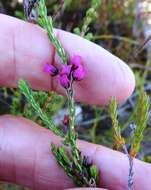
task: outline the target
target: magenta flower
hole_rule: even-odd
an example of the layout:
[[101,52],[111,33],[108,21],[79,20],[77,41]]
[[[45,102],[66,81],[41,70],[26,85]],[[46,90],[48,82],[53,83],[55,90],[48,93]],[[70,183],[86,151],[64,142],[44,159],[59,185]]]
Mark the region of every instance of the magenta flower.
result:
[[70,63],[71,63],[73,71],[74,70],[75,70],[81,65],[82,61],[82,60],[81,56],[77,55],[74,55],[71,59]]
[[73,72],[73,76],[74,80],[80,81],[84,79],[85,75],[85,71],[82,65],[78,65],[80,66],[75,70]]
[[52,76],[56,76],[57,75],[59,71],[58,70],[54,65],[48,63],[44,66],[43,70],[44,72],[50,74]]
[[65,89],[69,88],[70,84],[70,81],[67,75],[65,74],[60,74],[59,78],[61,86],[65,88]]
[[71,73],[71,65],[63,65],[63,67],[61,71],[60,75],[67,75],[69,77]]
[[70,87],[70,82],[73,82],[72,79],[76,81],[80,81],[84,79],[85,75],[85,71],[83,66],[82,64],[82,60],[81,56],[77,55],[74,55],[70,61],[70,64],[68,65],[63,65],[61,70],[60,71],[53,65],[48,63],[44,66],[43,71],[46,73],[50,74],[51,76],[55,76],[59,74],[59,79],[61,86],[67,89]]

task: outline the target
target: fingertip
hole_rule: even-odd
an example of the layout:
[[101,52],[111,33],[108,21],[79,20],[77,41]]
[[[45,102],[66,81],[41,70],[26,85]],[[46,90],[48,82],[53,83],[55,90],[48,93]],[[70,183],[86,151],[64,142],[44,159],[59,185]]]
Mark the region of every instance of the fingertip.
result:
[[113,77],[115,75],[116,80],[115,87],[115,94],[112,95],[117,99],[118,103],[122,103],[128,99],[132,94],[135,88],[135,78],[134,74],[129,66],[124,62],[116,57],[117,61],[117,68],[116,66],[117,72],[113,73]]
[[[48,62],[55,62],[55,64],[59,64],[59,60],[54,51],[54,47],[50,42],[45,32],[39,27],[5,15],[0,15],[0,22],[2,26],[0,32],[0,40],[1,44],[0,51],[1,55],[0,60],[0,85],[3,86],[16,87],[18,79],[23,79],[28,81],[33,89],[40,90],[55,90],[61,94],[65,94],[57,79],[54,80],[48,75],[43,72],[43,66]],[[109,102],[111,97],[114,96],[118,102],[124,102],[132,93],[135,86],[135,81],[133,73],[125,63],[101,47],[93,43],[74,34],[60,30],[56,30],[57,35],[66,52],[68,53],[69,57],[76,54],[81,55],[86,72],[86,76],[84,81],[74,83],[74,88],[76,96],[75,97],[77,101],[93,105],[107,105]]]
[[[122,102],[126,100],[132,93],[134,89],[135,85],[135,78],[133,73],[131,69],[123,61],[106,50],[98,45],[93,43],[74,34],[60,30],[57,30],[59,35],[58,36],[66,51],[71,57],[75,54],[82,56],[83,64],[86,71],[86,76],[84,80],[80,82],[74,84],[74,88],[76,92],[76,100],[80,101],[94,105],[107,105],[113,95],[116,98],[118,102]],[[61,92],[60,88],[57,88],[58,91]],[[55,60],[58,62],[58,59]]]

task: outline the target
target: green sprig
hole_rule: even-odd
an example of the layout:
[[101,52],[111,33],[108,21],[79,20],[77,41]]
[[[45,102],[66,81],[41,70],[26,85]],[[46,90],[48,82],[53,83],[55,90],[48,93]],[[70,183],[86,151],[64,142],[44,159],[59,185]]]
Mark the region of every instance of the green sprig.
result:
[[33,108],[35,112],[43,122],[45,124],[46,128],[50,129],[53,132],[57,135],[61,136],[61,137],[65,136],[63,134],[57,127],[53,122],[51,118],[47,116],[47,114],[42,111],[39,104],[38,103],[35,99],[33,93],[31,89],[27,83],[26,81],[22,80],[20,80],[18,84],[20,91],[24,94],[28,101],[31,105]]
[[47,9],[45,4],[45,0],[40,0],[39,5],[39,17],[40,17],[38,21],[39,25],[45,29],[46,29],[48,36],[50,40],[54,46],[57,52],[61,59],[63,64],[67,64],[68,62],[68,58],[61,44],[54,33],[53,26],[52,18],[47,16]]
[[81,155],[81,153],[79,150],[80,158],[80,165],[81,169],[79,169],[76,158],[75,160],[73,156],[64,149],[66,148],[62,146],[60,147],[55,146],[57,145],[52,144],[51,147],[53,153],[59,165],[64,169],[66,173],[74,182],[78,187],[95,187],[98,185],[99,179],[99,171],[95,165],[89,164],[86,157]]
[[117,105],[116,99],[113,97],[112,96],[109,107],[109,112],[112,122],[112,124],[114,132],[114,136],[117,148],[117,149],[124,145],[125,145],[125,141],[123,137],[121,135],[121,128],[118,121],[118,118]]
[[143,139],[143,135],[145,128],[146,130],[148,117],[149,109],[149,97],[145,92],[139,96],[137,105],[136,106],[134,119],[134,123],[135,123],[137,127],[134,133],[134,136],[132,140],[132,150],[137,154],[140,148],[140,145]]
[[[91,164],[89,164],[86,157],[82,155],[77,145],[77,134],[75,131],[75,112],[74,95],[72,86],[73,80],[71,80],[70,83],[70,88],[66,89],[67,96],[68,100],[69,118],[69,128],[67,134],[63,140],[63,142],[64,146],[60,147],[55,146],[57,145],[52,144],[51,147],[53,153],[57,161],[60,165],[65,171],[68,176],[72,178],[75,183],[79,186],[88,187],[96,187],[98,183],[97,179],[98,181],[99,172],[95,166]],[[49,38],[52,43],[55,47],[56,50],[60,57],[63,64],[67,64],[68,62],[68,58],[64,50],[59,41],[56,37],[53,30],[52,17],[48,18],[47,13],[47,9],[44,0],[40,0],[38,9],[39,17],[38,22],[40,26],[44,28],[47,32]],[[55,125],[54,125],[52,120],[48,118],[46,114],[42,112],[42,111],[39,105],[35,100],[32,91],[29,87],[25,81],[20,81],[19,86],[21,90],[28,100],[36,112],[43,121],[54,133],[58,135],[63,136],[62,134]],[[68,148],[69,147],[70,154],[68,151],[64,148]]]
[[92,33],[86,33],[89,31],[89,27],[92,22],[96,19],[98,14],[97,15],[97,10],[101,3],[101,0],[91,0],[90,7],[86,12],[86,15],[83,21],[83,23],[81,29],[78,27],[74,29],[74,32],[79,35],[88,39],[90,39],[94,36],[93,35]]
[[109,112],[112,120],[112,124],[114,133],[115,141],[116,141],[115,148],[117,149],[121,148],[124,152],[126,155],[128,159],[129,164],[129,168],[128,179],[127,184],[128,190],[132,190],[133,184],[133,159],[131,155],[130,155],[125,143],[125,139],[121,136],[121,128],[118,121],[118,120],[117,103],[115,98],[112,98],[110,102],[109,108]]
[[67,98],[68,98],[68,102],[69,118],[70,118],[69,123],[69,127],[67,135],[64,141],[64,144],[70,147],[71,153],[72,153],[73,163],[72,163],[75,167],[76,172],[82,175],[78,176],[77,177],[76,184],[85,187],[91,187],[92,184],[94,188],[95,187],[98,185],[98,180],[99,172],[96,167],[96,166],[93,165],[93,168],[90,164],[90,166],[86,165],[88,166],[83,165],[85,157],[83,156],[77,146],[77,139],[78,135],[75,130],[75,111],[74,94],[72,84],[72,78],[70,82],[70,87],[66,90]]

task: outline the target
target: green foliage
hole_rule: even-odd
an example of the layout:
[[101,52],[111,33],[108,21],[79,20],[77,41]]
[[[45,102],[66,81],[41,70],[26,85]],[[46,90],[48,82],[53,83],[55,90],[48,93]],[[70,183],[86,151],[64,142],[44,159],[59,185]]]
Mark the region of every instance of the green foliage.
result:
[[121,128],[118,121],[117,105],[116,99],[115,98],[111,98],[110,104],[109,107],[109,112],[112,122],[112,124],[114,132],[114,136],[116,144],[115,145],[117,148],[118,149],[125,144],[125,140],[124,139],[121,135]]
[[40,15],[39,21],[39,25],[48,31],[47,32],[47,33],[50,40],[54,46],[57,52],[61,59],[63,64],[67,64],[68,62],[68,58],[65,52],[57,38],[54,33],[53,28],[52,17],[49,17],[48,19],[47,13],[47,9],[45,4],[45,0],[40,0],[39,5],[39,17]]
[[[56,145],[52,144],[51,143],[51,147],[53,154],[54,154],[56,159],[60,166],[64,169],[66,173],[74,182],[78,187],[95,187],[98,185],[99,177],[99,172],[96,166],[91,163],[89,163],[88,158],[87,159],[84,155],[83,157],[80,151],[78,152],[79,156],[80,156],[78,160],[77,159],[76,160],[74,156],[72,157],[70,153],[65,150],[65,147],[57,147]],[[97,181],[97,185],[96,183]]]
[[[47,113],[48,117],[50,117],[51,118],[53,116],[63,107],[64,103],[64,97],[53,92],[47,93],[49,92],[37,91],[33,91],[33,95],[36,102],[38,102],[42,110]],[[35,112],[33,108],[30,103],[24,100],[24,97],[21,92],[17,89],[12,89],[13,94],[12,98],[12,102],[10,105],[10,113],[14,115],[20,115],[32,120],[40,124],[40,125],[44,125],[44,123],[43,122]],[[5,96],[6,98],[10,96],[9,95],[6,88],[5,91]]]
[[91,129],[90,130],[91,141],[94,143],[96,143],[97,139],[96,141],[97,129],[97,127],[100,120],[101,116],[103,113],[103,108],[94,107],[95,115],[95,120],[93,125]]
[[99,172],[96,167],[96,166],[87,163],[87,158],[81,154],[81,153],[77,145],[77,139],[78,135],[75,130],[75,110],[74,97],[74,93],[72,87],[72,81],[69,88],[66,91],[68,101],[69,119],[69,125],[66,137],[65,137],[63,142],[66,147],[70,147],[69,148],[71,155],[69,159],[69,153],[67,153],[63,147],[59,148],[58,148],[54,145],[52,145],[52,151],[54,154],[58,162],[64,169],[69,177],[71,177],[77,186],[82,187],[97,187],[99,179]]
[[135,123],[137,127],[135,131],[134,136],[132,140],[132,150],[136,153],[138,153],[140,148],[140,145],[143,139],[144,133],[145,128],[146,130],[148,117],[149,107],[149,98],[147,94],[145,93],[144,93],[140,95],[138,99],[138,102],[136,106],[134,119],[134,123]]
[[16,89],[14,89],[13,92],[14,92],[12,100],[12,103],[10,107],[10,113],[14,115],[22,115],[21,104],[21,99],[22,97],[20,91]]
[[[71,152],[72,159],[70,161],[68,158],[68,154],[67,156],[66,152],[63,147],[58,147],[58,148],[54,145],[52,145],[52,151],[54,154],[58,162],[64,169],[68,176],[72,176],[72,178],[76,184],[78,184],[81,186],[88,187],[92,184],[90,184],[91,180],[93,181],[93,186],[96,187],[97,183],[95,180],[97,179],[95,175],[95,179],[91,176],[90,167],[87,166],[89,165],[84,166],[84,156],[82,156],[77,146],[77,134],[75,131],[75,113],[74,94],[72,85],[73,81],[72,77],[71,76],[70,83],[70,87],[66,89],[67,99],[68,99],[69,119],[69,125],[67,134],[65,137],[63,142],[65,146],[69,147]],[[47,9],[44,0],[39,1],[39,17],[38,22],[40,26],[47,30],[48,37],[55,47],[57,52],[59,55],[63,64],[67,64],[68,62],[68,58],[63,48],[54,33],[53,29],[52,18],[48,18],[47,13]],[[36,101],[34,98],[33,92],[32,91],[24,80],[19,82],[19,87],[28,100],[35,111],[38,115],[49,128],[53,132],[58,135],[63,136],[57,127],[54,125],[52,120],[48,118],[47,114],[41,110],[40,106]],[[73,164],[74,168],[73,172],[70,168],[71,168],[71,164]],[[96,170],[93,169],[93,175]],[[79,184],[80,180],[82,182]],[[74,175],[71,173],[74,172]]]
[[114,134],[116,142],[116,148],[122,147],[122,148],[124,152],[127,156],[129,163],[128,185],[128,190],[132,190],[133,186],[133,177],[134,173],[133,168],[133,158],[135,158],[140,149],[140,145],[143,139],[143,134],[145,129],[147,125],[148,116],[149,108],[149,98],[146,93],[144,93],[140,95],[138,99],[138,102],[134,111],[134,113],[132,113],[132,115],[134,119],[133,122],[135,126],[136,124],[136,129],[132,129],[133,134],[130,134],[131,137],[129,141],[130,149],[127,148],[125,144],[125,139],[121,137],[121,129],[119,125],[118,118],[117,120],[118,115],[117,110],[117,104],[115,98],[112,98],[110,103],[109,110],[112,121],[113,128],[114,130]]
[[[144,131],[146,129],[147,125],[148,116],[149,110],[149,96],[145,93],[141,93],[138,98],[137,103],[137,104],[134,111],[132,112],[130,117],[130,121],[136,125],[136,129],[134,130],[134,134],[130,139],[132,148],[131,149],[131,155],[135,157],[138,152],[139,152],[141,141],[142,143]],[[125,144],[124,141],[124,140],[121,136],[121,128],[118,121],[117,104],[115,98],[112,98],[111,103],[110,101],[109,111],[112,121],[113,128],[114,130],[114,134],[117,144],[120,144],[120,142],[123,142],[123,146]],[[121,139],[122,141],[119,140]]]
[[[81,0],[77,1],[73,0],[64,0],[65,8],[67,9],[61,17],[58,25],[54,25],[57,27],[63,26],[62,29],[72,31],[73,27],[77,26],[75,33],[81,35],[82,27],[84,32],[84,37],[100,44],[100,43],[107,49],[108,49],[116,55],[124,60],[127,60],[127,57],[133,52],[133,48],[138,48],[141,41],[144,39],[141,37],[136,41],[133,37],[131,32],[134,24],[134,16],[133,12],[135,4],[134,1],[128,0],[129,1],[118,0],[102,1],[100,8],[98,14],[100,11],[100,17],[97,17],[97,28],[91,24],[94,23],[96,14],[93,15],[93,11],[91,4],[95,3],[95,1]],[[104,122],[104,118],[107,118],[108,116],[105,111],[99,114],[95,114],[94,118],[87,118],[86,117],[87,121],[94,119],[94,126],[92,131],[90,128],[91,136],[87,132],[87,127],[84,128],[80,127],[81,132],[80,137],[84,139],[91,140],[96,143],[103,143],[104,145],[111,146],[112,142],[113,133],[111,131],[106,125],[108,125],[105,120],[105,127],[102,129],[100,126],[100,120]],[[30,103],[21,103],[24,97],[18,90],[14,90],[14,94],[12,98],[11,113],[18,115],[22,115],[35,121],[43,125],[44,125],[43,121],[39,117],[33,110],[34,110]],[[33,92],[33,96],[37,103],[39,102],[41,109],[47,113],[48,117],[50,117],[63,106],[63,99],[57,95],[53,94],[51,101],[49,98],[49,94],[44,92]],[[135,112],[132,107],[126,108],[129,103],[126,103],[122,108],[123,111],[118,110],[119,117],[122,118],[123,127],[120,129],[122,130],[127,128],[132,121],[136,122],[137,119],[140,119]],[[134,103],[136,98],[142,89],[146,88],[149,83],[150,85],[150,77],[147,77],[149,73],[146,68],[145,71],[136,69],[135,73],[137,76],[137,86],[136,91],[132,97],[133,103]],[[4,4],[5,12],[8,14],[14,15],[20,18],[24,18],[23,17],[21,6],[15,6],[16,0],[10,2],[10,0],[6,0],[0,3],[0,9],[2,4]],[[48,8],[48,14],[53,17],[54,10],[57,10],[58,5],[57,1],[53,0],[46,1]],[[116,135],[114,134],[114,138],[118,134],[119,138],[119,131],[118,127],[122,126],[118,121],[117,113],[113,112],[114,124],[114,128],[116,128]],[[144,66],[144,60],[146,60],[146,56],[143,52],[140,57],[139,55],[136,60],[132,60],[132,64],[134,62]],[[85,15],[86,6],[90,10],[81,23],[82,18],[71,20],[78,15]],[[142,139],[143,135],[139,132],[138,139]],[[150,135],[148,135],[148,138],[144,138],[145,142],[150,140]],[[131,115],[126,123],[125,118],[127,115]],[[6,98],[7,91],[6,88],[3,94]],[[91,23],[87,17],[92,17]],[[144,154],[146,151],[145,145],[143,148]],[[145,67],[150,65],[148,60]],[[45,110],[45,101],[48,106]],[[39,19],[39,21],[43,27],[43,23]],[[141,144],[137,140],[135,144]],[[141,123],[142,130],[144,128]],[[10,190],[10,186],[6,188]],[[151,128],[148,126],[148,131]],[[55,42],[54,46],[58,44]],[[62,155],[61,151],[58,152]],[[132,138],[134,143],[134,138]],[[148,161],[150,159],[145,159]],[[134,108],[135,110],[135,103]]]
[[[37,102],[38,102],[40,106],[44,113],[45,111],[50,118],[56,113],[56,112],[60,110],[60,107],[61,109],[64,103],[64,98],[62,96],[52,92],[53,93],[39,92],[33,92],[33,95],[36,101]],[[36,116],[35,121],[39,121],[38,118],[39,117],[36,117],[37,116],[33,114],[33,110],[31,105],[30,104],[26,104],[25,108],[24,109],[24,116],[30,119],[34,120],[34,116],[35,116],[35,118]],[[43,122],[38,122],[41,124],[43,124]]]
[[78,27],[74,29],[74,32],[79,35],[88,39],[90,39],[94,36],[93,35],[92,33],[87,33],[89,30],[89,25],[94,21],[95,21],[98,15],[97,12],[97,10],[101,3],[101,0],[91,0],[90,8],[86,11],[86,15],[84,19],[83,18],[83,23],[81,29]]
[[20,80],[18,84],[20,90],[24,95],[27,99],[30,104],[35,112],[43,122],[45,124],[46,128],[50,129],[53,132],[57,135],[62,136],[63,136],[63,134],[53,122],[50,116],[49,118],[46,113],[42,111],[42,109],[40,107],[39,103],[35,101],[34,95],[32,91],[27,83],[28,82],[26,82],[22,80]]
[[[71,94],[68,94],[69,90],[68,92],[67,90],[69,107],[70,125],[68,132],[68,134],[65,139],[64,143],[68,146],[70,147],[73,157],[74,163],[80,173],[82,172],[81,161],[80,153],[76,145],[77,136],[74,130],[75,120],[75,109],[73,96]],[[56,50],[60,56],[61,59],[64,64],[67,64],[68,60],[64,50],[61,45],[57,38],[55,36],[53,32],[53,30],[52,19],[48,19],[47,14],[47,8],[46,8],[44,0],[41,0],[39,4],[39,5],[40,25],[44,28],[46,28],[48,36],[49,36],[50,40],[54,45],[56,49]],[[70,164],[68,163],[66,163],[67,157],[63,148],[55,148],[55,145],[53,145],[52,148],[52,150],[57,159],[60,164],[65,170],[67,173],[68,176],[69,174],[69,170]],[[64,164],[68,164],[67,166]],[[77,180],[77,182],[75,181],[77,184],[78,182]]]
[[121,129],[119,125],[118,119],[117,116],[118,118],[117,107],[117,103],[115,98],[112,98],[109,106],[109,110],[112,121],[112,123],[114,131],[114,135],[116,143],[113,148],[118,150],[120,148],[123,150],[128,159],[129,163],[129,168],[128,181],[127,186],[128,190],[132,190],[133,184],[133,158],[129,152],[127,148],[125,143],[125,139],[121,136]]
[[95,181],[99,182],[98,181],[99,175],[99,171],[97,167],[95,166],[97,165],[92,165],[90,168],[90,173],[92,177],[94,180]]

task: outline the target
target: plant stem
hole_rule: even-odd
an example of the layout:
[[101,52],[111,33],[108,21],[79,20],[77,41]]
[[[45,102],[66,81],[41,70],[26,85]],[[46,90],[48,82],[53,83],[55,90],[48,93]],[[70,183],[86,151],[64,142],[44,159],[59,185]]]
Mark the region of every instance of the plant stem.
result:
[[74,164],[76,168],[76,170],[80,176],[83,187],[96,187],[97,183],[97,179],[92,175],[89,173],[90,169],[90,166],[84,166],[84,159],[86,159],[86,157],[82,156],[81,152],[80,151],[77,146],[77,138],[78,136],[75,130],[75,108],[74,97],[74,93],[72,85],[73,81],[72,77],[71,76],[70,86],[66,91],[68,100],[69,118],[69,129],[66,137],[64,141],[64,145],[65,144],[70,147],[70,148],[72,155]]
[[53,44],[54,45],[57,52],[61,59],[63,64],[67,64],[68,62],[68,58],[61,44],[55,35],[53,29],[52,19],[50,16],[48,19],[47,13],[47,9],[45,4],[45,0],[40,0],[39,5],[39,14],[40,18],[39,23],[40,26],[47,30],[47,33],[50,40]]
[[[75,131],[75,108],[74,97],[74,93],[72,85],[73,83],[73,79],[71,79],[70,84],[70,86],[66,91],[68,101],[69,117],[70,118],[69,121],[69,130],[67,135],[67,139],[68,145],[71,149],[71,153],[72,153],[75,164],[78,170],[81,174],[83,173],[82,162],[83,158],[82,160],[81,154],[78,148],[77,147],[77,143],[76,145],[78,135],[77,134]],[[86,177],[83,176],[84,184],[85,185],[87,186],[88,185],[88,181]]]
[[39,103],[37,102],[36,101],[34,97],[33,93],[28,84],[24,80],[20,80],[19,83],[19,88],[23,94],[24,94],[28,101],[31,105],[36,114],[39,116],[47,128],[49,129],[57,135],[61,136],[63,137],[64,135],[63,134],[57,127],[54,123],[51,118],[48,118],[47,114],[43,112],[41,108],[40,107]]
[[97,18],[97,9],[100,5],[101,4],[101,0],[91,0],[90,4],[90,8],[87,10],[86,15],[84,19],[83,25],[81,31],[80,35],[81,37],[85,37],[85,36],[89,29],[89,25]]
[[91,136],[91,140],[93,144],[94,143],[95,145],[96,141],[96,137],[97,135],[96,134],[97,130],[97,126],[100,120],[100,116],[102,112],[103,109],[101,109],[96,107],[94,108],[95,114],[95,120],[91,130],[91,134],[90,132]]
[[128,180],[128,190],[132,190],[133,184],[133,177],[134,173],[133,168],[133,159],[129,153],[128,152],[126,145],[123,145],[123,148],[124,152],[126,155],[128,159],[129,163],[129,167]]

